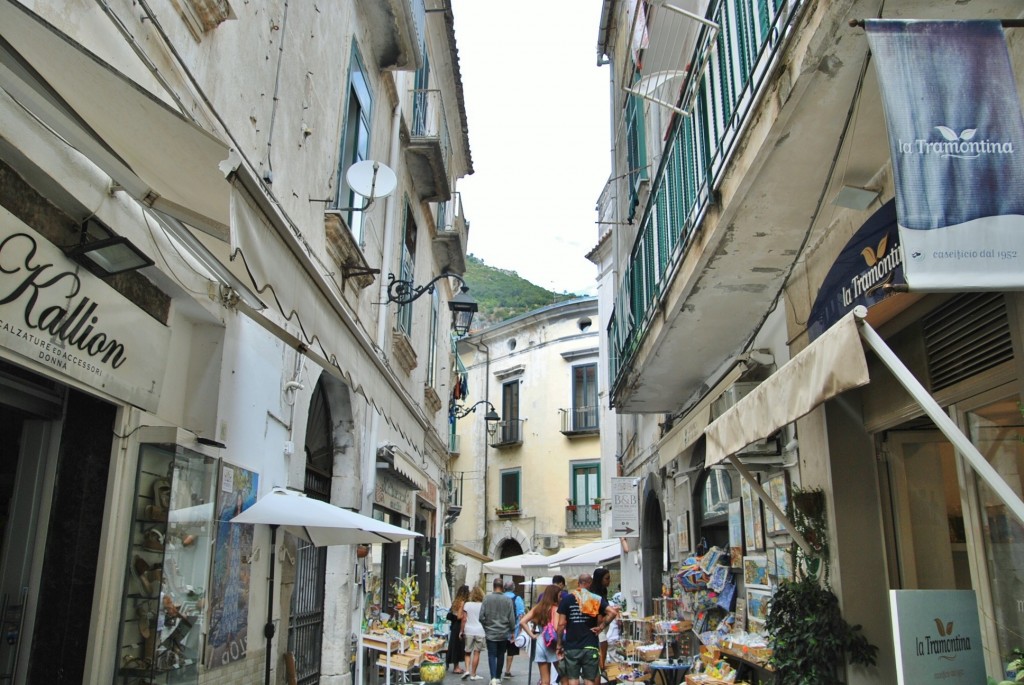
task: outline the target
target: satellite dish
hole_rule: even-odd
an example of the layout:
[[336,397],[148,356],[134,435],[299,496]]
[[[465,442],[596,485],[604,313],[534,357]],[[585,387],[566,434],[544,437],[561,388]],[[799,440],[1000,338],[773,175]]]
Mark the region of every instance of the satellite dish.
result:
[[374,160],[365,160],[351,165],[346,173],[346,181],[349,187],[356,193],[369,199],[385,198],[391,195],[397,187],[397,181],[395,173],[387,166]]

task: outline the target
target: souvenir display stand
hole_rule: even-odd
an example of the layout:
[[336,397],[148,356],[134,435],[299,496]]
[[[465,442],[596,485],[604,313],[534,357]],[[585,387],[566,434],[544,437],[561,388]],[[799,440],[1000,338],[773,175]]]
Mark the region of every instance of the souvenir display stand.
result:
[[690,647],[688,635],[689,623],[670,617],[667,612],[675,610],[674,604],[659,599],[655,600],[657,615],[640,618],[626,611],[620,618],[620,639],[614,646],[610,646],[606,672],[608,679],[623,682],[652,682],[656,685],[679,685],[690,664]]
[[367,651],[379,652],[376,663],[387,683],[406,683],[418,678],[421,666],[428,663],[437,664],[444,668],[443,660],[440,655],[445,650],[445,641],[434,634],[434,626],[422,623],[413,623],[409,634],[400,633],[393,628],[377,627],[368,632],[361,634],[359,644],[360,653]]
[[[730,556],[713,546],[704,556],[686,558],[669,586],[674,596],[664,600],[666,607],[672,607],[680,620],[691,624],[688,633],[692,646],[700,648],[685,679],[685,685],[752,684],[773,682],[771,670],[767,665],[771,650],[764,635],[744,630],[747,614],[755,610],[745,601],[739,602],[737,598],[742,569],[729,568]],[[770,597],[770,591],[766,585],[759,596]],[[762,625],[760,617],[751,621],[751,625]],[[758,606],[757,611],[763,611],[763,606]]]

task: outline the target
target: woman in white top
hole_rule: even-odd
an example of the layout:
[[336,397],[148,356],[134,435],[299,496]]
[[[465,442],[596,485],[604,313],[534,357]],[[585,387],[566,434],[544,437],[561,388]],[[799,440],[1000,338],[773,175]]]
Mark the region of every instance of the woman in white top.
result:
[[462,675],[462,679],[481,680],[482,676],[477,675],[481,652],[486,649],[485,631],[479,619],[480,612],[484,595],[483,590],[478,586],[473,588],[470,594],[470,600],[463,605],[463,610],[465,617],[462,623],[462,635],[464,639],[466,664],[465,671]]

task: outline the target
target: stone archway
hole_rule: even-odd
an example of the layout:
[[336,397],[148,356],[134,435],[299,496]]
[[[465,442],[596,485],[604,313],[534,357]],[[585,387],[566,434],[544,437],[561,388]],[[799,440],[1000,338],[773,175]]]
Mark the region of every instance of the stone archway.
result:
[[521,551],[516,554],[524,553],[532,550],[529,537],[522,531],[516,527],[506,524],[505,528],[497,535],[493,537],[488,553],[491,558],[496,559],[515,555],[509,554],[502,554],[501,551],[506,542],[513,541],[518,545]]
[[[350,585],[350,559],[327,565],[327,548],[318,548],[299,540],[295,550],[295,562],[282,572],[282,602],[288,601],[288,651],[296,655],[296,663],[302,665],[296,681],[301,684],[319,682],[321,673],[342,672],[349,663],[348,649],[339,650],[333,647],[333,636],[350,634],[354,619],[347,609],[349,602],[327,602],[327,588]],[[314,387],[308,408],[303,448],[304,461],[303,488],[307,496],[359,510],[361,502],[361,463],[354,450],[353,420],[349,388],[335,377],[323,371]]]
[[654,614],[653,598],[661,595],[664,553],[664,518],[663,510],[658,494],[657,478],[651,474],[646,480],[643,499],[640,546],[643,583],[643,603],[645,615]]

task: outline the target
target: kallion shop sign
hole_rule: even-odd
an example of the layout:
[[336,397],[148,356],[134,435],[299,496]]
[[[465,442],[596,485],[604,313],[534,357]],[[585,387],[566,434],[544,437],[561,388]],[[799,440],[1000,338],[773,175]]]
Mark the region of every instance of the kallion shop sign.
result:
[[161,390],[170,330],[127,300],[101,280],[66,258],[62,251],[8,212],[0,210],[0,346],[64,376],[71,378],[149,411],[156,410]]

